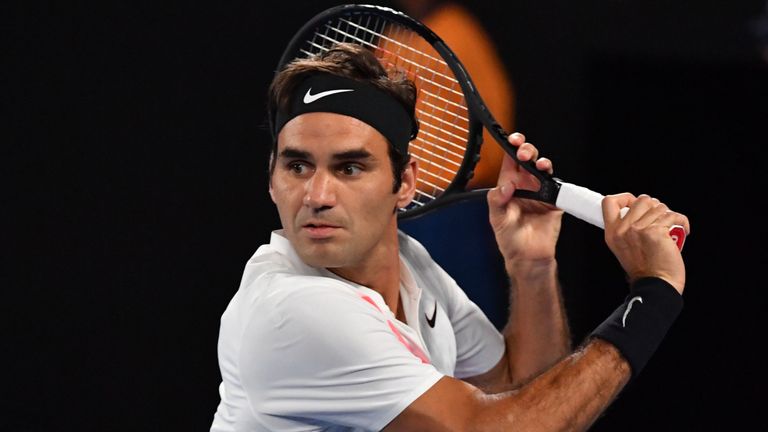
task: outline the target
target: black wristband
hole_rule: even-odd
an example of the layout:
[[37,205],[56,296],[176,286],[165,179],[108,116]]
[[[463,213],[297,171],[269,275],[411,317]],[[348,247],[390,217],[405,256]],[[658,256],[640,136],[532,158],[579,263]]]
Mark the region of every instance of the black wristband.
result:
[[682,297],[672,285],[659,278],[647,277],[634,282],[624,303],[612,313],[610,317],[597,327],[590,336],[606,340],[617,348],[630,365],[633,379],[638,375],[655,351],[684,306]]

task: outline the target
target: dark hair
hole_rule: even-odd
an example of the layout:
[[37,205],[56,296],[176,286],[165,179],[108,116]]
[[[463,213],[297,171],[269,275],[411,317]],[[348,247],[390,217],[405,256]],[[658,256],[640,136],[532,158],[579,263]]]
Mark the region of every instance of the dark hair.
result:
[[[372,52],[360,45],[341,43],[334,46],[327,51],[309,58],[294,60],[276,74],[269,88],[268,99],[269,125],[273,135],[269,172],[271,177],[275,167],[277,153],[277,137],[274,131],[275,112],[287,107],[297,86],[308,76],[316,73],[323,72],[365,82],[390,95],[405,107],[415,120],[416,86],[403,74],[395,74],[391,77]],[[394,177],[393,192],[397,192],[402,182],[402,175],[410,159],[410,154],[404,154],[389,142],[388,150]],[[403,128],[411,126],[403,124]]]

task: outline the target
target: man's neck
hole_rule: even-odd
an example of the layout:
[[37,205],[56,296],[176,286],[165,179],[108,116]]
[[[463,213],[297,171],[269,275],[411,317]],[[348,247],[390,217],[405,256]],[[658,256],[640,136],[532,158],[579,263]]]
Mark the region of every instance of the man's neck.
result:
[[398,240],[395,233],[394,241],[384,245],[380,245],[381,250],[376,254],[375,258],[361,263],[356,267],[328,268],[331,272],[345,279],[367,287],[379,293],[383,298],[389,308],[399,319],[403,318],[399,299],[400,277],[400,265]]

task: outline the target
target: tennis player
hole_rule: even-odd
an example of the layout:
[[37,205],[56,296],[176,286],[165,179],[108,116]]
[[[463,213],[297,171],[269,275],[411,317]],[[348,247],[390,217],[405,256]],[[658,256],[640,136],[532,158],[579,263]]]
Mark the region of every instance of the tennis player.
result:
[[[639,374],[682,308],[685,269],[681,254],[666,232],[672,224],[689,227],[687,218],[647,195],[613,194],[603,201],[606,243],[626,272],[630,282],[628,299],[574,351],[571,340],[557,277],[555,250],[563,213],[550,205],[512,197],[516,188],[536,189],[536,180],[507,156],[503,162],[497,187],[488,192],[489,216],[510,280],[510,315],[501,334],[418,242],[397,230],[397,210],[412,200],[420,167],[408,154],[408,144],[419,128],[414,116],[415,86],[404,77],[389,77],[373,55],[355,45],[342,45],[316,58],[295,61],[276,75],[269,92],[273,137],[269,190],[283,224],[247,263],[241,285],[222,316],[218,348],[222,385],[210,431],[546,431],[587,429],[631,379]],[[521,133],[509,137],[521,161],[534,160],[538,168],[552,173],[553,167]],[[621,219],[622,207],[631,208]]]

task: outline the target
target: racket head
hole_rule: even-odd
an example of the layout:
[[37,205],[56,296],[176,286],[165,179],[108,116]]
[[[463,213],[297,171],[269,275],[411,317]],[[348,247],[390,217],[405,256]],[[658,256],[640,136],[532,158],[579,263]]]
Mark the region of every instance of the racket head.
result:
[[[277,67],[278,72],[295,59],[308,58],[325,52],[338,43],[349,43],[361,45],[373,52],[391,76],[405,74],[417,87],[416,117],[420,125],[418,135],[410,142],[409,153],[420,164],[414,200],[398,212],[398,218],[403,219],[419,216],[458,197],[464,191],[478,161],[482,140],[483,124],[468,105],[465,95],[475,95],[471,80],[455,55],[435,33],[418,21],[401,12],[385,7],[360,4],[346,4],[328,9],[311,18],[292,38],[282,54]],[[269,111],[270,120],[274,119],[275,112]]]

